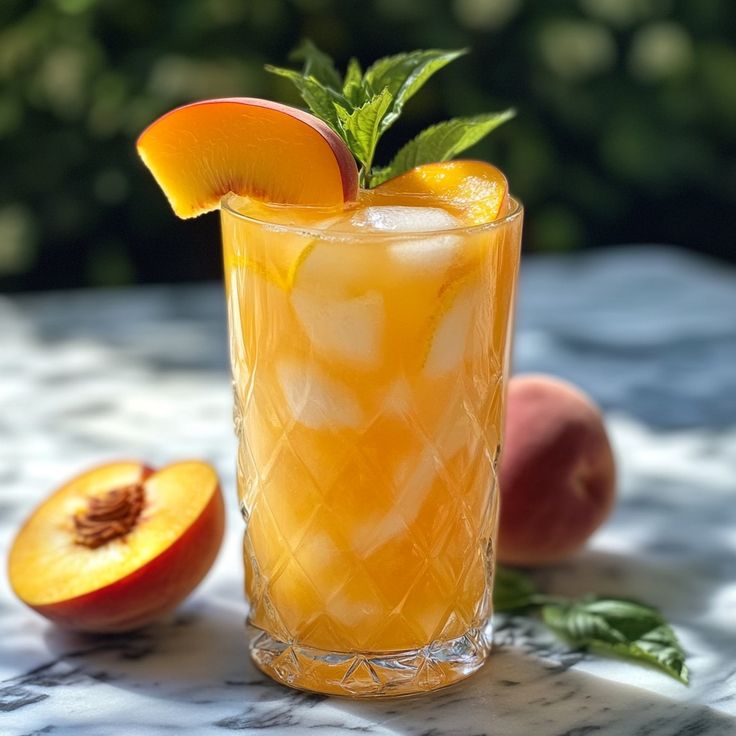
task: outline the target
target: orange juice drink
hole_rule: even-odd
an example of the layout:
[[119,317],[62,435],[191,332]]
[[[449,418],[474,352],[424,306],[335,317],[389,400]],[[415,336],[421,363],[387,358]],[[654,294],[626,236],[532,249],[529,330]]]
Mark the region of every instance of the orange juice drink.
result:
[[240,505],[246,524],[244,547],[251,650],[257,665],[277,680],[305,689],[343,695],[379,696],[409,694],[443,687],[469,675],[483,664],[490,648],[491,599],[498,503],[496,468],[501,446],[505,388],[522,219],[521,205],[511,199],[497,220],[477,223],[433,196],[406,197],[371,190],[343,211],[272,205],[229,194],[222,202],[222,227],[239,453],[237,465]]

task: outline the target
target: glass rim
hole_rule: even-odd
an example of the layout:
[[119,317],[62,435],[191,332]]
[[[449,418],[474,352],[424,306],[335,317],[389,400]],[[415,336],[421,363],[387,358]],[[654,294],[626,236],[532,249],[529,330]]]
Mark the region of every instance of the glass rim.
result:
[[[328,230],[314,227],[274,222],[244,214],[236,209],[232,204],[233,199],[244,197],[233,192],[229,192],[220,199],[220,211],[241,220],[266,228],[275,232],[282,232],[319,238],[323,240],[338,241],[354,241],[377,240],[383,241],[414,240],[451,235],[458,236],[469,236],[501,228],[519,218],[524,210],[523,202],[512,195],[508,195],[513,209],[501,218],[483,223],[443,229],[414,231],[386,231],[368,230],[364,233],[344,230]],[[336,209],[309,205],[292,205],[284,203],[266,203],[267,206],[277,210],[281,208],[286,209],[296,206],[302,210],[335,214]]]

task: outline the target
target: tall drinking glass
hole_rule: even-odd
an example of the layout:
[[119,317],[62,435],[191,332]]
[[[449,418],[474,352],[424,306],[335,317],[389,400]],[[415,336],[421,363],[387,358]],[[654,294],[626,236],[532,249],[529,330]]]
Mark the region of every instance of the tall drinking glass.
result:
[[413,694],[446,686],[475,672],[486,660],[491,644],[492,591],[498,511],[497,464],[500,451],[513,305],[520,250],[522,207],[511,199],[506,216],[487,224],[430,232],[401,229],[389,232],[352,227],[347,217],[258,205],[231,195],[222,202],[222,226],[238,448],[237,470],[240,505],[245,522],[244,553],[250,651],[257,666],[276,680],[306,690],[361,697]]

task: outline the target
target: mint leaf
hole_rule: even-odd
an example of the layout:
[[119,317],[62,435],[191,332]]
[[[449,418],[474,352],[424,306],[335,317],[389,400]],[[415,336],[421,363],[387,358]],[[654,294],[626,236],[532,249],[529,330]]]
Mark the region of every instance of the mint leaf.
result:
[[543,620],[552,630],[575,646],[602,653],[612,654],[625,658],[647,662],[659,668],[686,685],[689,677],[684,652],[674,632],[655,609],[637,602],[610,598],[587,597],[580,600],[544,605],[542,609]]
[[295,85],[304,101],[312,113],[332,127],[336,132],[340,133],[340,128],[335,106],[337,104],[350,105],[341,94],[325,86],[315,77],[305,76],[294,70],[266,65],[266,71],[288,79]]
[[498,113],[491,113],[462,118],[456,118],[436,124],[426,129],[401,148],[388,166],[375,172],[372,178],[372,185],[377,185],[410,169],[423,164],[449,160],[475,144],[503,123],[514,117],[516,111],[509,109]]
[[464,49],[458,50],[437,50],[431,49],[399,54],[381,59],[368,68],[363,78],[363,85],[373,91],[388,89],[393,99],[391,106],[381,123],[380,133],[385,132],[400,115],[406,102],[421,88],[432,75],[457,58],[468,52]]
[[296,61],[303,61],[302,76],[315,78],[320,84],[339,91],[343,84],[341,76],[337,70],[331,57],[320,49],[310,39],[306,39],[290,53],[289,58]]
[[499,612],[508,612],[526,608],[535,604],[536,588],[528,577],[510,569],[497,565],[494,577],[493,597],[494,611]]
[[364,88],[362,82],[362,69],[357,59],[353,57],[349,61],[344,80],[342,92],[346,100],[356,107],[362,105],[365,101],[365,97]]
[[355,108],[350,111],[344,107],[336,104],[336,111],[341,129],[350,148],[353,153],[363,166],[364,172],[370,172],[373,158],[377,142],[380,135],[379,131],[381,122],[394,99],[388,89],[384,89],[379,93],[372,97],[360,107]]

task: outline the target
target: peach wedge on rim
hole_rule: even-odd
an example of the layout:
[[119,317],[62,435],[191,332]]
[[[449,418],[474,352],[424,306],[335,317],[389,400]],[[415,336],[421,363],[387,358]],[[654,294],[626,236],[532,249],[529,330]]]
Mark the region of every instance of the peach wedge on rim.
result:
[[177,108],[165,114],[146,128],[137,141],[138,152],[167,197],[175,213],[182,218],[190,218],[217,209],[221,198],[229,192],[275,203],[335,207],[358,197],[358,172],[354,158],[341,138],[323,122],[309,113],[279,103],[253,98],[224,98],[200,101]]

